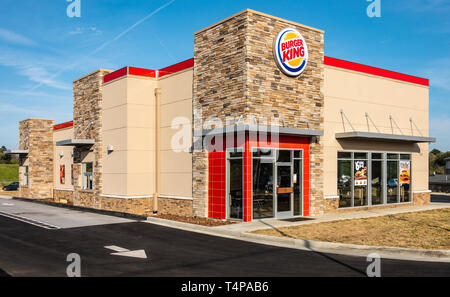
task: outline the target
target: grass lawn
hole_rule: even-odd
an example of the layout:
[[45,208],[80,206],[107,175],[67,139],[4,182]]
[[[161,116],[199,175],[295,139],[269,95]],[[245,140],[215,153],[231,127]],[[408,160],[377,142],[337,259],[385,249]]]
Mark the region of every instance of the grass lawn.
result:
[[0,186],[3,186],[8,184],[12,182],[19,181],[19,168],[18,164],[0,164]]
[[274,236],[287,237],[318,241],[333,242],[379,246],[386,246],[412,248],[419,249],[450,249],[450,208],[442,209],[398,214],[362,219],[353,219],[330,222],[308,224],[297,226],[253,231],[252,233]]

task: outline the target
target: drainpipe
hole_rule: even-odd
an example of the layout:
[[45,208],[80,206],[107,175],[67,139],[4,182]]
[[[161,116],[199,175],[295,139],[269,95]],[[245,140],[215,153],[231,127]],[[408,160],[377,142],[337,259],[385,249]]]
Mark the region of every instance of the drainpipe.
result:
[[155,192],[153,196],[153,213],[155,216],[158,212],[158,197],[160,193],[160,183],[161,179],[160,174],[160,103],[161,89],[156,87],[155,92]]

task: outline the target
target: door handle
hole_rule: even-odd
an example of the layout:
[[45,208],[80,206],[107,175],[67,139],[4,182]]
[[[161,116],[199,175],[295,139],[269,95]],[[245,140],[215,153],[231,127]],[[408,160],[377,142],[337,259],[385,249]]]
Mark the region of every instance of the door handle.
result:
[[281,188],[278,188],[277,191],[278,194],[286,194],[293,193],[293,188],[291,187],[285,187]]

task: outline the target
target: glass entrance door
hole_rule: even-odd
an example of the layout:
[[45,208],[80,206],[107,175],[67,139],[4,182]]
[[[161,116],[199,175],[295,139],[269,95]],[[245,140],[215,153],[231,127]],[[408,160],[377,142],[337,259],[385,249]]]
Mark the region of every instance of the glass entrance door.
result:
[[252,168],[253,166],[252,179],[253,219],[272,218],[285,218],[297,216],[301,216],[303,213],[302,209],[303,197],[303,150],[276,149],[254,149],[252,155]]
[[276,200],[277,206],[277,218],[284,218],[292,216],[292,197],[293,193],[292,174],[292,165],[277,165],[277,196]]

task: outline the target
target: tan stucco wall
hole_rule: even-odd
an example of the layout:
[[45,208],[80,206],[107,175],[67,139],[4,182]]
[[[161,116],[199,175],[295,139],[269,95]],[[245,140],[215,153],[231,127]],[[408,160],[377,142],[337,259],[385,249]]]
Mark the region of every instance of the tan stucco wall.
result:
[[192,121],[192,88],[193,72],[192,68],[159,79],[159,86],[161,89],[161,195],[192,197],[192,156],[189,152],[191,144],[191,128],[187,129],[189,133],[186,137],[185,145],[179,148],[181,152],[175,152],[171,145],[172,137],[182,129],[181,127],[176,129],[172,128],[172,121],[179,117]]
[[[172,136],[179,130],[172,129],[172,120],[178,117],[183,117],[190,122],[192,117],[192,68],[159,79],[145,78],[132,76],[124,77],[108,83],[103,86],[103,121],[102,125],[103,141],[103,194],[108,195],[133,196],[146,196],[153,195],[155,191],[155,88],[161,88],[161,186],[160,195],[192,197],[192,165],[191,156],[189,152],[190,142],[186,146],[183,152],[174,152],[171,147]],[[114,146],[114,151],[108,155],[107,150],[108,145]],[[190,133],[186,139],[191,140]]]
[[362,73],[329,66],[325,66],[324,93],[325,97],[324,116],[324,134],[322,138],[325,153],[324,164],[324,196],[337,196],[337,151],[397,152],[412,153],[412,191],[428,190],[428,144],[404,144],[391,142],[357,141],[336,141],[335,133],[353,131],[346,119],[342,119],[340,111],[342,109],[355,131],[378,132],[372,123],[366,120],[365,113],[367,112],[370,118],[381,133],[401,134],[394,123],[391,124],[389,117],[391,115],[404,135],[421,135],[414,126],[410,124],[409,118],[413,119],[423,136],[428,136],[429,126],[429,89],[425,86],[405,82]]
[[[71,173],[71,166],[73,163],[73,146],[55,146],[54,159],[54,187],[64,189],[73,189],[73,186],[71,182],[72,178]],[[55,144],[59,141],[70,139],[74,138],[74,131],[73,127],[63,128],[65,129],[54,130],[53,135],[53,140]],[[60,165],[65,165],[65,184],[60,184]],[[61,152],[63,156],[61,158]]]
[[[150,195],[154,192],[154,110],[155,98],[154,91],[157,86],[157,81],[153,79],[127,76],[119,79],[103,86],[103,121],[102,125],[103,141],[103,194],[131,196]],[[114,151],[110,153],[106,152],[109,145],[114,146]]]

